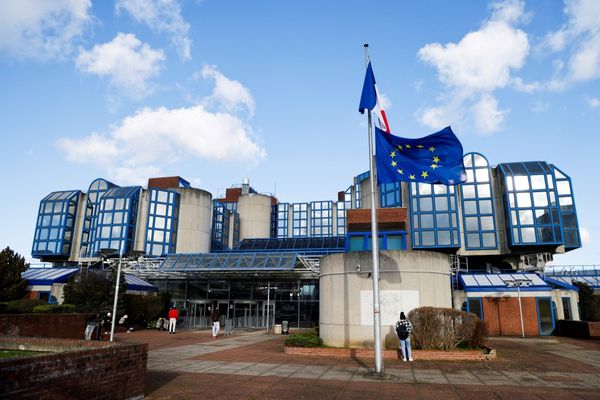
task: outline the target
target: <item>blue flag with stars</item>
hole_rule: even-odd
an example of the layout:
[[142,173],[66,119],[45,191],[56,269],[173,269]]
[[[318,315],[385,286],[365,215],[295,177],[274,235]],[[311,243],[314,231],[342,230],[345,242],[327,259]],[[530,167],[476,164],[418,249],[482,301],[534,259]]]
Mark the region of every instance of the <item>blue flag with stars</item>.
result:
[[463,149],[462,145],[451,129],[447,127],[440,131],[419,139],[411,139],[394,136],[375,127],[376,133],[376,156],[377,178],[378,184],[399,182],[400,181],[430,183],[438,183],[448,185],[452,185],[466,181],[466,174],[463,163]]

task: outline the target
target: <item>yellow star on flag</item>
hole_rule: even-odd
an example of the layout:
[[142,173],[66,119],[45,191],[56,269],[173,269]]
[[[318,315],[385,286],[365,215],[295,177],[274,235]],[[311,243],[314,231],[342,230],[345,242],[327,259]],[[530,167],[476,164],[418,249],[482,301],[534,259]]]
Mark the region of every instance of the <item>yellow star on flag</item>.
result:
[[397,162],[393,161],[391,163],[392,168],[393,166],[394,168],[397,164]]
[[440,162],[440,158],[438,156],[434,156],[433,158],[433,162],[435,163],[439,163]]
[[409,175],[409,179],[414,180],[415,180],[415,175]]
[[429,175],[427,171],[422,171],[421,175],[423,178],[427,178]]
[[435,170],[435,169],[439,167],[437,164],[432,164],[430,167]]
[[397,147],[401,152],[403,149],[402,145],[398,145]]
[[390,157],[393,158],[396,156],[396,152],[394,151],[393,150],[390,154]]
[[432,152],[436,151],[435,150],[435,147],[431,146],[428,150]]
[[416,146],[418,147],[417,148],[421,149],[425,147],[424,146],[420,144]]
[[405,144],[405,147],[408,149],[412,148],[411,147],[411,145],[409,144]]
[[404,174],[404,171],[401,169],[397,169],[397,170],[399,174]]

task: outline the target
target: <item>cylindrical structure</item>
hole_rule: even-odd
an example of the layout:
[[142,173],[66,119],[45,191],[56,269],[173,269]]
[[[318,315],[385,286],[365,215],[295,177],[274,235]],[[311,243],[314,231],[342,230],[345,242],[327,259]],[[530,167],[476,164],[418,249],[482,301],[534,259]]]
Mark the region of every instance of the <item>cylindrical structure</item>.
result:
[[[351,252],[328,255],[322,258],[320,266],[320,325],[319,334],[326,345],[335,347],[374,348],[373,314],[372,261],[371,252]],[[394,327],[401,311],[407,313],[415,308],[423,306],[451,307],[450,273],[447,255],[440,253],[424,251],[380,251],[380,309],[382,332],[381,344],[387,348],[398,348],[398,340]]]
[[180,202],[179,207],[176,252],[179,253],[206,253],[210,251],[212,219],[212,195],[208,192],[200,189],[188,188],[178,188],[174,190],[180,193]]
[[241,195],[238,200],[237,210],[240,218],[240,240],[254,238],[270,238],[271,216],[271,197],[262,194],[248,193],[250,194]]

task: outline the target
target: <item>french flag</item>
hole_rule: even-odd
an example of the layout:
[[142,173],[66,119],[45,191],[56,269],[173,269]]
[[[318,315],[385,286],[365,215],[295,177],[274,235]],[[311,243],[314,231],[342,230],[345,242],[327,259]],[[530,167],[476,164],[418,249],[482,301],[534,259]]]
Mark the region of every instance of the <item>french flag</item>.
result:
[[366,109],[371,110],[375,109],[375,113],[377,116],[379,128],[384,132],[391,133],[386,114],[379,101],[378,91],[370,60],[367,67],[367,68],[359,106],[359,111],[362,115]]

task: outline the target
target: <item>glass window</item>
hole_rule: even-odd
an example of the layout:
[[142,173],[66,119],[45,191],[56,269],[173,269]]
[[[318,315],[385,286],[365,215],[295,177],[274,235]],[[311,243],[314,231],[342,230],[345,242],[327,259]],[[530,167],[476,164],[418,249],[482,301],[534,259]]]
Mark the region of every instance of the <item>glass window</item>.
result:
[[484,319],[482,302],[482,298],[468,298],[468,312],[475,314],[479,319],[483,321]]

